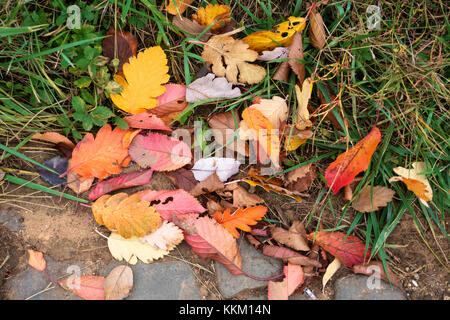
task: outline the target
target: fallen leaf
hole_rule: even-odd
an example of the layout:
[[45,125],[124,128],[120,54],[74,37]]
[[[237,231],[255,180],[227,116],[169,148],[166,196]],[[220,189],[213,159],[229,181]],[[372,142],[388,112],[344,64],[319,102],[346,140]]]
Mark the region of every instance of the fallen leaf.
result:
[[372,188],[370,185],[363,189],[359,195],[358,199],[354,203],[353,201],[352,207],[356,210],[360,212],[370,212],[377,211],[378,209],[387,205],[387,203],[391,202],[395,193],[393,190],[382,186],[376,186]]
[[278,96],[274,96],[270,99],[258,99],[258,102],[251,105],[250,108],[256,109],[262,113],[272,124],[273,128],[277,129],[281,128],[279,127],[286,122],[288,115],[288,110],[287,105],[285,99]]
[[56,144],[61,143],[68,147],[68,148],[73,149],[76,145],[66,137],[56,132],[47,132],[42,134],[40,133],[35,133],[31,138],[31,139],[47,141]]
[[305,77],[305,66],[300,60],[304,60],[302,35],[300,33],[296,32],[293,37],[293,41],[289,48],[289,59],[288,61],[291,68],[297,76],[299,84],[302,85],[304,81]]
[[290,69],[289,61],[283,61],[279,66],[276,72],[273,77],[273,80],[279,81],[288,82],[291,68]]
[[138,43],[136,37],[129,32],[125,32],[120,30],[116,31],[112,25],[106,34],[107,37],[102,41],[102,55],[111,59],[117,58],[119,60],[119,64],[117,68],[117,72],[122,72],[123,68],[123,64],[128,62],[131,57],[136,55],[137,51]]
[[286,262],[297,265],[307,266],[322,267],[321,263],[290,249],[284,247],[271,245],[262,245],[262,253],[265,255],[281,259]]
[[290,16],[288,20],[276,26],[274,31],[258,31],[251,34],[243,39],[247,43],[251,49],[256,51],[261,52],[265,50],[271,50],[281,45],[282,46],[287,47],[291,45],[293,37],[296,32],[300,32],[305,29],[306,25],[306,20],[305,18]]
[[295,122],[295,127],[299,130],[306,130],[304,129],[309,128],[313,125],[310,120],[310,115],[308,109],[308,104],[312,93],[313,83],[310,78],[304,80],[301,91],[296,84],[295,89],[298,103],[297,108]]
[[208,27],[212,24],[211,31],[217,31],[222,28],[223,28],[225,24],[231,21],[230,14],[231,8],[226,5],[212,4],[208,4],[204,9],[203,7],[198,9],[197,14],[192,14],[192,19],[201,25]]
[[248,48],[248,44],[241,40],[236,40],[230,36],[215,36],[210,38],[210,39],[205,46],[202,55],[204,61],[212,64],[212,70],[215,75],[219,77],[225,76],[229,82],[231,82],[236,85],[238,82],[250,84],[254,84],[258,83],[264,79],[266,75],[266,71],[263,67],[249,63],[256,60],[258,56],[258,53]]
[[121,172],[121,167],[129,164],[130,159],[128,155],[128,149],[124,147],[122,141],[127,131],[116,127],[113,131],[108,123],[99,130],[95,138],[91,133],[87,133],[83,139],[77,144],[73,151],[70,170],[73,170],[81,176],[80,180],[83,181],[87,178],[91,178],[95,177],[102,180],[113,174],[117,174]]
[[218,177],[216,173],[215,173],[211,175],[206,179],[198,183],[190,192],[193,196],[198,196],[205,193],[209,193],[214,192],[214,191],[223,189],[225,187],[223,183]]
[[242,260],[236,241],[230,233],[215,220],[205,216],[200,218],[195,219],[191,217],[180,222],[180,226],[185,230],[185,240],[191,247],[193,252],[200,256],[202,259],[210,258],[223,264],[226,269],[232,274],[235,275],[242,274]]
[[258,186],[262,187],[265,191],[270,192],[274,192],[278,194],[284,195],[296,200],[299,202],[303,201],[301,197],[299,196],[298,192],[292,191],[286,189],[273,184],[268,183],[260,181],[256,181],[249,179],[242,179],[242,181],[252,186]]
[[264,200],[257,195],[252,193],[250,193],[242,187],[236,184],[236,188],[233,191],[233,206],[237,208],[242,207],[253,206],[264,202]]
[[199,181],[203,181],[207,178],[215,172],[220,181],[225,182],[229,179],[228,178],[238,173],[239,171],[240,162],[232,158],[228,158],[210,157],[208,158],[204,158],[196,161],[192,169],[195,179]]
[[129,116],[123,118],[123,120],[132,128],[148,129],[159,130],[172,131],[164,122],[164,121],[155,115],[148,112],[139,113]]
[[148,184],[152,176],[153,170],[149,169],[144,171],[138,172],[131,172],[99,183],[96,186],[89,195],[89,200],[93,201],[103,195],[115,190]]
[[75,294],[80,297],[86,300],[104,300],[105,296],[104,287],[105,277],[97,276],[88,276],[84,275],[84,276],[74,278],[70,277],[67,279],[60,282],[60,285],[67,290],[71,290]]
[[140,167],[145,168],[151,167],[155,171],[171,171],[182,167],[191,162],[192,156],[190,147],[184,142],[172,137],[156,133],[149,132],[147,136],[139,135],[134,139],[129,148],[129,152],[132,160],[136,162]]
[[[293,151],[295,150],[306,142],[309,138],[313,136],[313,132],[310,130],[299,130],[293,126],[287,130],[284,130],[283,135],[284,133],[285,140],[284,147],[286,151]],[[292,133],[291,131],[292,128]]]
[[298,265],[288,264],[286,267],[285,265],[283,270],[285,277],[282,282],[268,281],[268,300],[288,300],[288,298],[299,286],[303,284],[304,280],[304,276],[302,267]]
[[36,251],[31,249],[27,249],[27,250],[29,254],[28,264],[35,269],[42,272],[46,269],[46,262],[45,260],[42,252]]
[[309,31],[309,35],[310,41],[313,46],[318,49],[322,49],[324,46],[326,42],[326,38],[323,19],[322,18],[320,14],[314,6],[311,11],[309,16],[310,20]]
[[307,243],[306,236],[305,234],[300,232],[299,228],[302,228],[302,226],[300,227],[301,222],[296,220],[288,230],[279,227],[275,227],[271,228],[272,237],[278,242],[298,251],[309,251],[310,249]]
[[183,241],[184,237],[182,230],[175,225],[171,222],[164,221],[162,226],[150,234],[140,238],[141,242],[150,244],[156,249],[168,250],[172,250],[174,248]]
[[113,195],[104,195],[95,201],[92,207],[95,220],[101,225],[104,225],[111,231],[117,232],[125,238],[129,238],[133,236],[141,237],[159,228],[162,224],[162,220],[158,212],[150,205],[149,201],[142,200],[139,193],[129,196],[124,193],[120,193]]
[[382,262],[380,261],[372,261],[368,263],[358,264],[353,265],[353,272],[357,274],[364,274],[368,276],[373,276],[377,278],[381,279],[389,283],[391,283],[400,288],[400,283],[397,277],[391,270],[387,265],[388,275],[386,272]]
[[[194,37],[196,37],[202,33],[206,28],[206,27],[201,25],[195,21],[193,21],[187,18],[182,17],[176,14],[172,20],[172,24],[176,27],[178,28],[185,33]],[[198,39],[201,41],[207,41],[213,34],[209,31],[208,31]]]
[[208,200],[206,205],[208,213],[212,218],[216,212],[219,211],[221,211],[220,212],[225,210],[225,208],[217,202],[212,200]]
[[165,54],[161,47],[157,46],[148,48],[143,51],[138,53],[136,57],[131,57],[129,61],[123,65],[124,78],[119,75],[114,75],[114,80],[124,88],[120,94],[111,94],[110,98],[117,107],[132,114],[143,112],[156,107],[158,103],[156,98],[164,93],[166,89],[162,84],[166,83],[170,77],[167,73],[169,69],[167,65],[167,59]]
[[375,126],[374,126],[370,133],[355,145],[354,147],[339,155],[334,162],[329,165],[325,172],[325,178],[327,181],[327,187],[331,187],[334,194],[337,194],[340,189],[345,186],[350,184],[356,176],[361,172],[367,170],[372,156],[377,146],[381,140],[381,134],[379,129]]
[[108,239],[108,247],[112,255],[116,260],[121,261],[123,260],[129,264],[134,265],[140,260],[144,263],[150,263],[163,257],[169,254],[169,250],[156,249],[151,245],[147,243],[142,243],[138,237],[133,236],[127,239],[123,237],[118,233],[112,232]]
[[133,274],[132,270],[129,266],[121,265],[114,268],[109,274],[106,278],[104,282],[104,286],[105,300],[121,300],[129,296],[131,291],[133,287]]
[[59,178],[63,174],[67,171],[68,165],[68,158],[57,156],[43,162],[43,165],[59,173],[59,175],[52,172],[42,167],[38,166],[37,170],[39,173],[41,178],[53,186],[58,185],[61,187],[66,181],[66,177]]
[[322,282],[323,290],[330,279],[331,279],[334,274],[338,271],[341,266],[341,261],[340,263],[339,259],[336,258],[328,265],[324,275],[323,274]]
[[149,111],[150,112],[159,115],[163,115],[169,111],[170,113],[184,110],[188,105],[186,98],[186,86],[177,84],[170,83],[163,86],[166,88],[164,93],[157,97],[157,106]]
[[334,256],[347,266],[351,268],[353,265],[362,263],[368,260],[371,254],[370,248],[366,251],[365,244],[361,240],[354,236],[346,236],[346,234],[341,232],[331,232],[319,231],[315,233],[314,232],[307,235],[308,240],[313,241],[316,243],[326,251]]
[[267,211],[267,207],[263,206],[258,206],[254,207],[249,207],[245,209],[240,208],[232,214],[229,208],[222,213],[218,212],[215,213],[214,218],[217,222],[221,224],[225,229],[227,229],[234,238],[239,238],[239,233],[237,230],[237,228],[246,232],[250,232],[251,230],[250,225],[256,225],[258,220],[261,220]]
[[422,174],[426,171],[426,167],[424,162],[413,162],[412,165],[413,169],[408,169],[401,167],[397,167],[392,170],[399,175],[389,179],[389,182],[401,181],[405,183],[408,190],[412,191],[427,208],[429,206],[427,202],[433,200],[433,193],[429,182],[427,179],[425,174]]
[[174,15],[180,15],[184,13],[184,12],[188,7],[188,6],[194,2],[194,0],[169,0],[169,3],[165,9],[169,14]]
[[[88,178],[87,178],[83,181],[81,181],[81,176],[78,174],[73,170],[68,172],[67,177],[67,186],[77,194],[79,194],[89,190],[90,189],[95,178],[94,177]],[[72,167],[71,160],[69,160],[68,167]]]
[[277,47],[272,50],[268,51],[264,51],[258,56],[257,60],[264,61],[271,61],[279,59],[287,58],[289,53],[289,48],[283,47]]
[[241,90],[237,87],[233,88],[233,84],[227,81],[226,77],[216,77],[214,73],[209,73],[203,77],[197,79],[188,85],[186,89],[186,101],[190,103],[194,103],[203,100],[216,98],[225,99],[238,98],[241,94]]
[[286,176],[286,183],[285,185],[287,189],[294,191],[302,192],[308,190],[312,183],[316,177],[315,169],[312,163],[304,166],[300,167],[288,172]]
[[164,220],[172,221],[172,215],[182,215],[192,213],[203,213],[205,210],[193,196],[184,190],[179,189],[177,190],[161,190],[157,191],[153,190],[145,190],[138,193],[142,200],[148,201],[156,210]]
[[195,178],[191,170],[188,170],[184,168],[181,168],[176,170],[168,172],[165,172],[165,175],[179,188],[189,192],[193,189],[198,182]]
[[324,95],[321,90],[317,87],[317,95],[320,101],[321,105],[328,105],[328,110],[330,111],[325,111],[325,118],[329,120],[335,128],[341,131],[345,131],[341,125],[334,114],[331,111],[337,104],[336,96],[331,92],[329,88],[325,82],[322,82],[323,87],[329,98],[329,102],[326,100]]

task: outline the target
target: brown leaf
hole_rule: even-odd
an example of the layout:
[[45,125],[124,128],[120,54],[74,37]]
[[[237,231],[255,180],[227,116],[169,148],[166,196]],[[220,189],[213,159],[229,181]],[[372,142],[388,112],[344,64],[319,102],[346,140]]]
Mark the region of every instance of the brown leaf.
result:
[[272,232],[272,236],[275,240],[296,250],[301,251],[309,251],[310,249],[307,243],[305,231],[303,225],[300,221],[295,221],[292,225],[288,231],[284,229],[279,227],[272,227],[271,232]]
[[216,212],[222,212],[226,209],[214,200],[208,200],[207,204],[206,205],[208,212],[208,213],[212,218]]
[[[83,181],[80,180],[81,176],[78,174],[73,170],[67,174],[67,186],[77,194],[79,194],[89,190],[92,185],[94,178],[87,178]],[[71,165],[71,160],[69,160],[69,164],[68,166],[70,169]]]
[[[325,118],[330,121],[335,128],[339,130],[343,131],[343,129],[341,125],[332,111],[330,111],[326,114]],[[336,96],[334,95],[326,84],[327,83],[323,83],[325,90],[327,93],[330,99],[330,106],[326,109],[330,110],[333,109],[337,102],[331,102],[335,100]],[[328,104],[321,90],[317,86],[317,95],[319,98],[321,105]],[[315,110],[310,110],[313,111]]]
[[129,266],[121,265],[114,268],[105,279],[104,284],[105,300],[120,300],[125,298],[129,296],[130,292],[133,287],[133,274],[132,270]]
[[290,66],[288,61],[283,61],[278,68],[276,72],[273,77],[273,80],[288,82],[289,79],[290,69],[291,71]]
[[236,183],[236,187],[233,191],[233,206],[236,207],[240,207],[253,206],[264,202],[264,200],[257,195],[255,194],[249,193],[247,190],[240,186]]
[[[353,266],[353,272],[359,274],[364,274],[368,276],[374,276],[383,280],[391,283],[400,288],[399,281],[397,277],[391,270],[387,265],[388,275],[387,275],[382,262],[380,261],[372,261],[365,264],[358,264]],[[389,274],[389,279],[388,277]]]
[[[172,21],[173,25],[181,29],[183,32],[193,36],[196,37],[206,29],[206,27],[201,25],[195,21],[189,20],[188,18],[182,17],[178,15],[175,15]],[[212,36],[212,32],[208,31],[198,40],[205,42]]]
[[287,173],[286,180],[286,188],[292,191],[296,191],[301,192],[308,190],[316,176],[315,167],[310,164],[297,168]]
[[74,143],[71,141],[66,137],[56,132],[46,132],[42,134],[38,133],[35,134],[30,138],[33,139],[41,140],[57,144],[61,143],[71,150],[75,147]]
[[364,188],[359,195],[358,200],[352,204],[354,209],[360,212],[370,212],[377,211],[379,208],[384,207],[390,202],[391,202],[395,193],[392,189],[386,187],[380,186],[376,186],[372,189],[370,185]]
[[[311,259],[315,261],[318,261],[319,253],[320,246],[316,243],[314,243],[311,249],[308,253],[307,256]],[[315,275],[314,270],[315,267],[313,266],[305,266],[304,269],[305,278],[310,278],[314,276]]]
[[296,75],[297,75],[300,86],[302,86],[303,82],[305,78],[305,65],[301,62],[296,59],[304,60],[303,49],[302,35],[298,32],[293,36],[293,41],[289,49],[289,53],[288,57],[290,58],[289,65]]
[[184,168],[179,168],[179,169],[172,171],[168,172],[164,172],[166,176],[170,177],[169,178],[178,188],[183,189],[189,192],[190,191],[198,184],[198,182],[195,178],[191,170],[188,170]]
[[117,58],[119,59],[119,63],[117,71],[121,73],[124,63],[128,62],[129,58],[137,54],[137,49],[138,45],[136,37],[129,32],[124,32],[119,30],[117,33],[113,26],[111,27],[106,34],[107,38],[104,39],[102,43],[103,51],[103,55],[111,59]]
[[269,256],[282,259],[287,262],[293,264],[299,265],[308,266],[322,267],[321,263],[315,260],[305,256],[290,249],[278,246],[270,245],[263,245],[262,249],[262,253]]
[[206,193],[214,192],[214,191],[223,189],[225,187],[223,183],[218,177],[216,173],[214,173],[204,180],[198,183],[197,184],[190,192],[191,195],[196,196]]
[[310,20],[309,33],[310,41],[313,46],[318,49],[322,49],[326,43],[326,39],[323,19],[322,18],[319,12],[317,12],[316,7],[313,7],[310,14]]

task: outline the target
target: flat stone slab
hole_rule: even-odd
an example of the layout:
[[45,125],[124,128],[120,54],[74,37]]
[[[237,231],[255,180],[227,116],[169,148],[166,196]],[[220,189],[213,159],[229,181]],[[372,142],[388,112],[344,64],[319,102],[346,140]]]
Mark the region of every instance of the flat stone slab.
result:
[[339,279],[335,283],[335,300],[407,300],[400,289],[380,279],[378,288],[370,288],[374,285],[374,281],[370,280],[369,277],[362,275],[352,275]]
[[0,212],[0,224],[5,226],[9,231],[13,232],[17,232],[20,230],[24,229],[23,224],[22,226],[23,219],[22,215],[18,213],[11,211],[2,211],[4,212]]
[[[242,257],[242,269],[250,275],[261,278],[267,278],[282,273],[282,268],[283,264],[281,260],[264,255],[254,248],[247,240],[240,238],[238,241],[239,250]],[[233,275],[221,264],[215,261],[215,266],[218,283],[218,289],[225,298],[231,298],[243,290],[260,288],[267,285],[268,281],[261,281],[252,279],[244,275]]]
[[[130,265],[133,271],[134,286],[127,300],[201,300],[200,288],[196,281],[195,275],[190,267],[185,263],[180,261],[160,262],[154,262],[149,264],[145,264],[139,261],[135,266]],[[127,264],[123,262],[114,261],[103,268],[100,274],[106,277],[115,266]]]

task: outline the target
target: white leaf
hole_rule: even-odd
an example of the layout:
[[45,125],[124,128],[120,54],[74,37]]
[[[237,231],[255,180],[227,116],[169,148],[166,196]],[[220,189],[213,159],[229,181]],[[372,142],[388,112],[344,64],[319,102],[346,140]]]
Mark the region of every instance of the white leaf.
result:
[[241,92],[239,88],[232,88],[233,84],[229,82],[223,77],[215,77],[216,74],[210,73],[205,76],[196,80],[187,86],[186,93],[186,101],[190,103],[194,103],[203,100],[211,98],[235,98],[240,96]]
[[229,177],[239,172],[240,162],[232,158],[227,158],[211,157],[198,160],[193,166],[192,171],[196,180],[200,181],[204,180],[214,173],[216,173],[220,180],[223,182],[227,181]]
[[289,48],[287,47],[276,47],[276,48],[270,51],[263,51],[261,55],[257,58],[257,60],[264,61],[270,61],[283,58],[287,58],[289,53]]
[[182,230],[172,223],[173,222],[164,221],[162,226],[150,234],[143,237],[139,239],[142,243],[147,243],[153,246],[155,249],[170,250],[180,243],[184,238]]

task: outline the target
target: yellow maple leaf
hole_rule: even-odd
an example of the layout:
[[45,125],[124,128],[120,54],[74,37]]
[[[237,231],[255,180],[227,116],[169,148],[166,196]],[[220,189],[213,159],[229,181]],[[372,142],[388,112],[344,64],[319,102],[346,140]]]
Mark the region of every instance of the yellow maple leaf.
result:
[[226,22],[231,21],[230,14],[231,10],[229,6],[216,4],[209,4],[204,8],[200,8],[197,13],[192,15],[192,19],[201,25],[206,26],[213,24],[211,28],[212,31],[216,31],[222,28]]
[[123,71],[125,78],[119,75],[114,75],[114,80],[124,88],[120,94],[111,94],[111,98],[114,104],[119,108],[132,114],[143,112],[156,107],[158,102],[156,98],[164,93],[166,89],[162,84],[167,83],[170,77],[168,73],[167,59],[165,54],[161,47],[155,46],[138,53],[137,57],[131,57],[128,63],[123,64]]
[[305,29],[306,25],[306,20],[305,18],[290,16],[288,20],[276,26],[274,30],[264,31],[259,31],[251,34],[243,39],[247,43],[249,44],[249,48],[258,52],[261,52],[265,50],[272,50],[280,45],[285,47],[290,46],[293,40],[293,37],[296,32],[300,32]]

